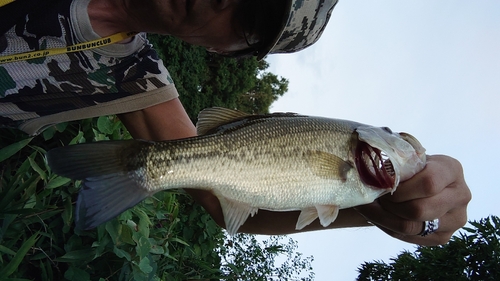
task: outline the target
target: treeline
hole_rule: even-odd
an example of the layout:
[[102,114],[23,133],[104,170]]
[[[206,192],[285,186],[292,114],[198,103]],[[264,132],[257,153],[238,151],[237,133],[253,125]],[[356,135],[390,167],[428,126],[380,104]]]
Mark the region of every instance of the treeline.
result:
[[229,58],[206,52],[204,48],[188,45],[172,37],[154,35],[149,38],[155,46],[168,69],[180,94],[180,98],[191,118],[195,119],[199,111],[207,107],[220,106],[257,114],[269,112],[269,106],[288,90],[288,80],[267,71],[268,63],[264,60],[258,61],[253,57],[237,59]]
[[[213,280],[284,280],[305,276],[303,280],[312,279],[311,257],[304,258],[296,250],[296,242],[282,237],[272,237],[260,243],[252,235],[239,235],[229,239],[203,209],[183,193],[161,192],[122,214],[118,218],[89,231],[79,231],[74,228],[75,206],[79,184],[54,174],[47,165],[46,151],[57,146],[96,141],[130,139],[130,135],[115,116],[105,116],[97,118],[65,123],[48,128],[40,136],[30,137],[15,129],[0,129],[0,280]],[[251,113],[266,113],[273,101],[286,92],[288,81],[266,71],[268,65],[265,61],[257,62],[254,58],[232,59],[211,55],[202,48],[190,46],[168,37],[151,37],[175,81],[184,105],[193,121],[202,108],[214,106],[221,106],[238,109]],[[286,261],[280,264],[274,262],[278,255],[286,255]]]
[[500,218],[494,214],[476,221],[469,221],[469,225],[463,228],[445,245],[432,247],[418,246],[414,252],[404,251],[399,254],[388,262],[380,261],[365,262],[358,269],[359,274],[357,280],[361,281],[396,280],[413,280],[418,281],[422,280],[437,281],[484,281],[488,280],[495,281],[500,280]]

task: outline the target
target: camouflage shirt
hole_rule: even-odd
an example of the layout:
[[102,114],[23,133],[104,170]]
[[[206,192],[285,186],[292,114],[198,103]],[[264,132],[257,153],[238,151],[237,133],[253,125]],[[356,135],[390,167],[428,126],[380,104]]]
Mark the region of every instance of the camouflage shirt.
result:
[[[29,134],[37,134],[48,126],[61,122],[105,115],[129,112],[138,110],[173,99],[178,95],[170,75],[155,51],[148,42],[144,34],[138,34],[127,44],[115,44],[95,49],[40,58],[23,61],[0,64],[0,126],[17,127]],[[0,37],[0,56],[25,53],[30,51],[64,47],[100,38],[92,29],[86,10],[90,0],[59,0],[48,9],[28,15]]]

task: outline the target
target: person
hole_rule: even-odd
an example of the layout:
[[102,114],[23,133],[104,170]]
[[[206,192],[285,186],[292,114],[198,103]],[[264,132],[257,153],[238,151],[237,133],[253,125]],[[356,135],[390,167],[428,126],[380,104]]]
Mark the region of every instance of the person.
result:
[[[196,130],[183,108],[170,75],[146,39],[144,33],[167,34],[227,56],[256,56],[260,59],[268,54],[300,51],[318,40],[336,4],[337,0],[185,0],[153,1],[137,0],[47,0],[46,5],[18,18],[0,39],[0,55],[4,57],[34,50],[62,47],[105,37],[119,32],[140,31],[137,35],[112,45],[51,56],[0,64],[0,125],[15,126],[30,134],[36,134],[54,123],[116,113],[134,138],[155,141],[175,139],[196,136]],[[393,237],[409,242],[425,245],[445,244],[454,232],[466,223],[466,207],[471,198],[460,163],[451,157],[436,155],[430,156],[424,170],[399,186],[398,191],[391,196],[384,196],[372,204],[341,210],[337,219],[329,228],[375,225]],[[296,232],[295,228],[298,212],[273,212],[261,210],[240,228],[241,232],[268,234],[282,234]],[[219,225],[224,226],[220,204],[214,195],[207,191],[193,190],[189,193],[205,208]],[[325,229],[317,221],[302,231]],[[435,219],[439,219],[439,226],[431,224]],[[27,0],[19,0],[1,9]]]

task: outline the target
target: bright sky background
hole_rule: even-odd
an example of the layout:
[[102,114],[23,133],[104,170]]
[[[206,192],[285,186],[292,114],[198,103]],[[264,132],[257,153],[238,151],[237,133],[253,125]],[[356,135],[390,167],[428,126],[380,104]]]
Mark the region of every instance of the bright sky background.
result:
[[[460,160],[464,167],[466,180],[474,196],[468,208],[469,219],[478,220],[491,214],[500,215],[500,187],[497,182],[500,168],[500,1],[496,0],[418,0],[371,0],[340,0],[322,37],[317,44],[301,52],[290,55],[274,55],[267,58],[271,66],[270,71],[289,79],[289,92],[272,106],[271,112],[286,111],[326,117],[347,119],[377,126],[387,126],[396,131],[406,131],[417,137],[430,154],[446,154]],[[405,249],[414,250],[415,246],[394,239],[375,228],[320,231],[290,236],[299,242],[299,252],[316,257],[313,266],[317,280],[354,280],[357,276],[356,268],[365,261],[382,260],[388,261]]]

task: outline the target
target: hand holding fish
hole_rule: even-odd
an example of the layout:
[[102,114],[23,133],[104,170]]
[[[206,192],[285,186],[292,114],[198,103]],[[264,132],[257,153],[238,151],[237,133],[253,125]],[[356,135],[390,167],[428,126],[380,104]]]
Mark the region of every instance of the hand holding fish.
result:
[[[388,234],[398,239],[408,242],[423,245],[437,245],[446,243],[457,229],[465,225],[467,218],[466,207],[471,198],[471,193],[465,182],[461,164],[451,157],[440,155],[427,156],[427,165],[422,171],[409,180],[400,183],[397,191],[391,196],[383,196],[373,203],[367,205],[355,207],[365,218]],[[423,229],[423,221],[431,221],[439,218],[439,228],[431,235],[423,237],[419,235]]]

